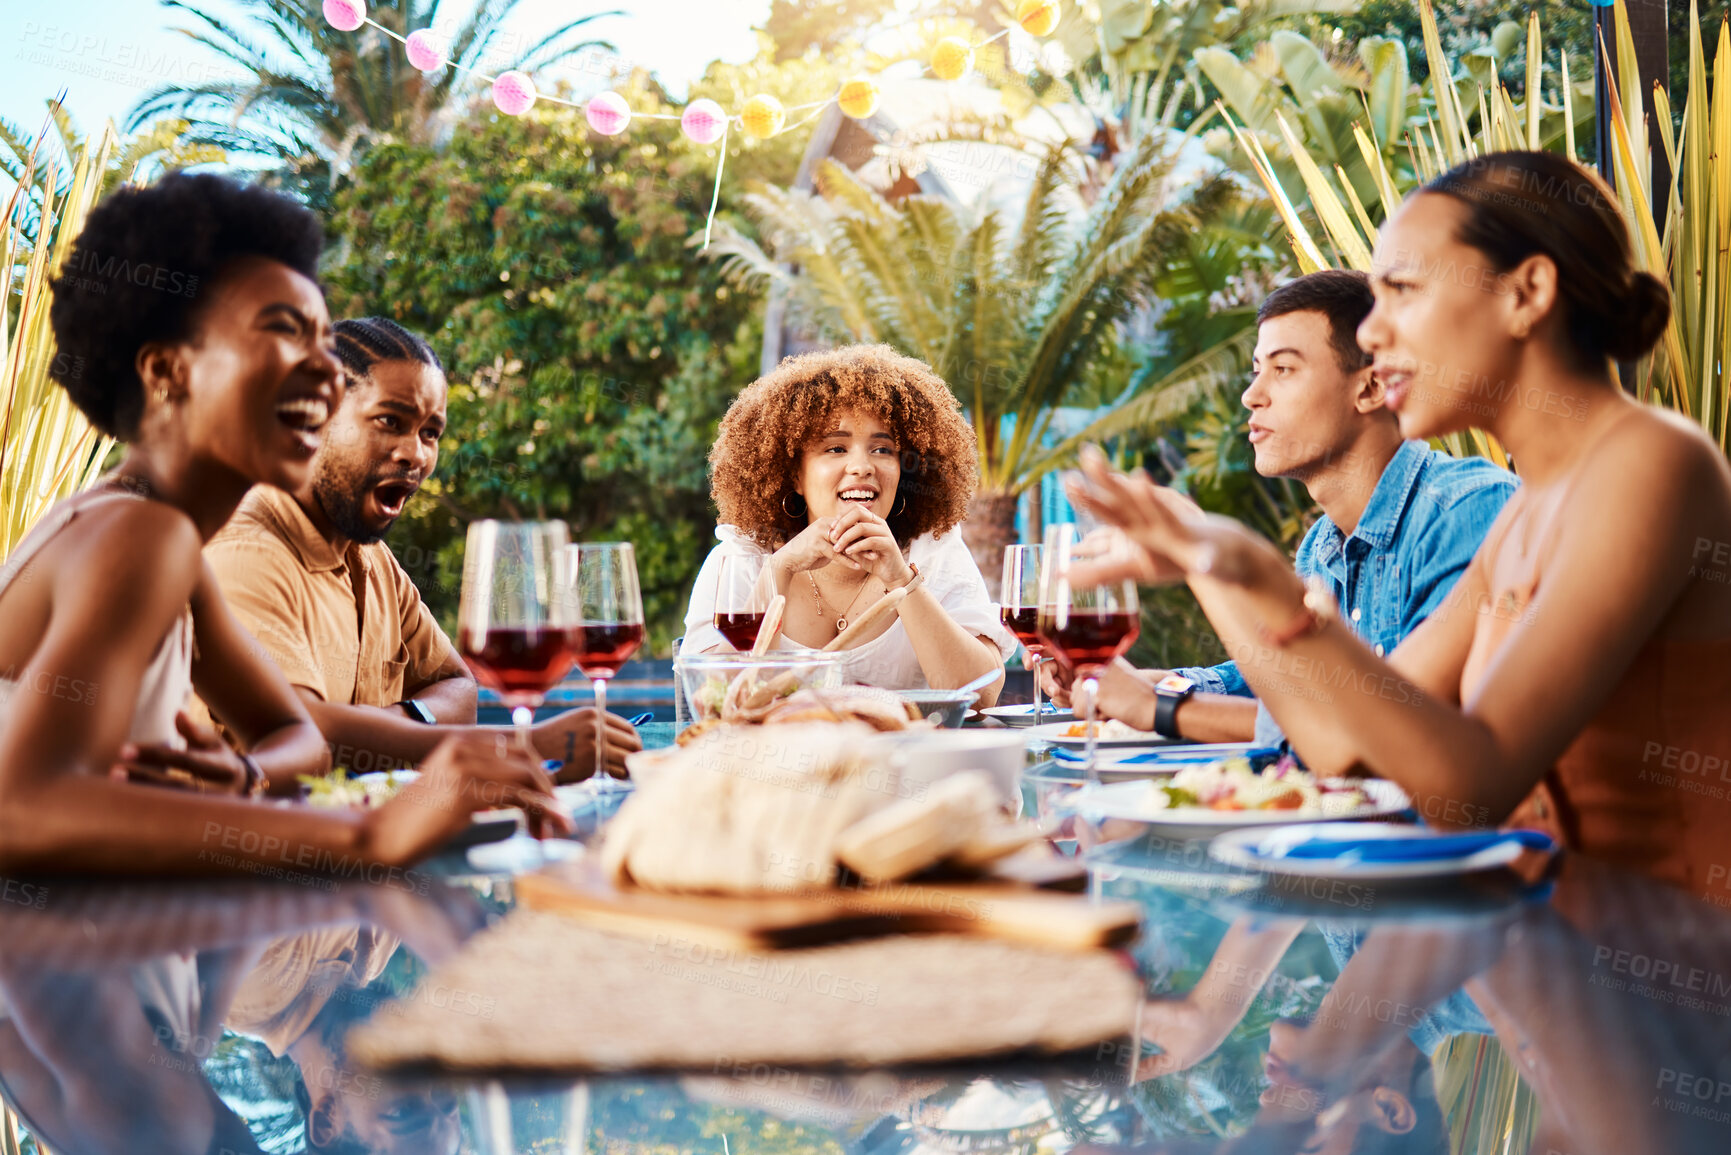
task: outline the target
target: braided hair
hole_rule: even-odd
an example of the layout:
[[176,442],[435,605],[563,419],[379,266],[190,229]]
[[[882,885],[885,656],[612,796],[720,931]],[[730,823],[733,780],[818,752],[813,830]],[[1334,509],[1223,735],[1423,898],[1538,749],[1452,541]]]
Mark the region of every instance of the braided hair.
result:
[[344,367],[347,381],[351,383],[368,377],[373,367],[382,361],[408,361],[431,366],[443,373],[443,365],[427,341],[388,318],[376,316],[338,321],[333,327],[336,337],[336,352]]

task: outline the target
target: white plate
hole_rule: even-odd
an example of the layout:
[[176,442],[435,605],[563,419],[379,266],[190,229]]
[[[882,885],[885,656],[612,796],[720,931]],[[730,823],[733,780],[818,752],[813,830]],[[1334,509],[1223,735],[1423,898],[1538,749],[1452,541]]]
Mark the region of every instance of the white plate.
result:
[[[989,707],[979,712],[986,716],[994,718],[1008,725],[1018,727],[1028,727],[1034,725],[1033,708],[1032,702],[1019,704]],[[1043,708],[1040,717],[1054,723],[1067,723],[1073,719],[1073,713],[1067,709],[1050,710]],[[1050,704],[1042,702],[1043,707]]]
[[1356,782],[1369,795],[1370,803],[1353,812],[1328,818],[1277,810],[1219,811],[1198,807],[1156,808],[1149,797],[1150,783],[1144,779],[1083,787],[1069,802],[1067,808],[1089,819],[1119,819],[1135,822],[1179,837],[1192,838],[1224,833],[1242,828],[1315,824],[1392,817],[1409,809],[1411,800],[1395,783],[1378,779],[1367,779]]
[[492,874],[520,874],[535,870],[549,863],[564,861],[582,855],[585,847],[575,842],[558,838],[539,840],[520,834],[507,840],[468,848],[467,855],[468,863],[474,870]]
[[[1117,738],[1099,737],[1096,742],[1097,748],[1127,748],[1131,747],[1147,749],[1187,744],[1181,739],[1167,739],[1151,732],[1137,732],[1138,736]],[[1086,741],[1084,737],[1072,737],[1067,732],[1074,722],[1044,723],[1026,728],[1030,737],[1061,746],[1085,747]]]
[[[1328,859],[1272,857],[1265,852],[1291,846],[1317,838],[1337,839],[1342,835],[1331,822],[1297,824],[1275,830],[1243,829],[1221,835],[1210,845],[1210,856],[1225,864],[1270,874],[1376,881],[1411,880],[1452,876],[1503,867],[1522,855],[1523,848],[1513,840],[1493,844],[1474,853],[1451,858],[1400,862],[1346,862]],[[1368,840],[1438,837],[1447,833],[1410,825],[1365,823],[1352,829],[1350,838]]]

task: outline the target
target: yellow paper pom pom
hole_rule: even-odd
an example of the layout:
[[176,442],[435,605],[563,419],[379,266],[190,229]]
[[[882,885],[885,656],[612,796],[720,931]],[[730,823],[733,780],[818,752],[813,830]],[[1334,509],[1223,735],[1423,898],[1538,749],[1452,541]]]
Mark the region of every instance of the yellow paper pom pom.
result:
[[1061,6],[1058,0],[1020,0],[1015,13],[1016,20],[1028,34],[1038,37],[1047,36],[1057,28],[1061,18]]
[[972,68],[973,57],[972,48],[963,38],[951,36],[939,40],[933,51],[930,62],[931,72],[939,79],[949,81],[958,80]]
[[775,97],[765,94],[759,94],[747,100],[740,113],[742,126],[746,134],[756,139],[767,139],[780,131],[785,121],[785,112],[783,106]]
[[879,100],[879,88],[875,82],[865,77],[856,77],[843,84],[838,95],[838,102],[842,112],[851,118],[862,119],[870,117],[876,110]]

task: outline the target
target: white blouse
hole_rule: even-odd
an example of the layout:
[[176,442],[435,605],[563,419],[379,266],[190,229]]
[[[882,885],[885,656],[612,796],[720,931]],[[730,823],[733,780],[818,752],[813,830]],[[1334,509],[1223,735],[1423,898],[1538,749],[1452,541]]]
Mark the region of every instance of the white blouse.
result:
[[[906,552],[907,560],[918,567],[923,579],[922,588],[930,592],[948,614],[969,636],[989,638],[997,647],[1006,662],[1018,647],[1015,637],[1000,621],[999,606],[990,599],[985,583],[957,529],[938,537],[924,536],[912,542]],[[714,533],[720,543],[710,553],[696,578],[686,616],[683,650],[698,652],[733,649],[713,623],[723,559],[729,555],[760,554],[767,552],[733,526],[723,524]],[[917,689],[929,687],[903,623],[898,618],[885,633],[844,653],[843,681],[892,689]],[[783,637],[778,640],[778,648],[800,648]]]

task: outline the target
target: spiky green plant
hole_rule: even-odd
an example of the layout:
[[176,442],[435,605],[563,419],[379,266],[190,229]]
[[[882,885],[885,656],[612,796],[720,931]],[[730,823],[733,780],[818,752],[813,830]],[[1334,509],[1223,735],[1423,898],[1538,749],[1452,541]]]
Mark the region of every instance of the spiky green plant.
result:
[[[49,370],[56,353],[48,316],[50,278],[64,260],[84,220],[99,196],[118,141],[110,124],[82,147],[66,180],[52,157],[42,157],[40,146],[31,151],[0,217],[0,268],[19,281],[18,293],[0,299],[0,559],[6,557],[51,504],[85,487],[96,477],[113,442],[99,433],[71,403],[67,393],[50,380]],[[36,207],[34,238],[26,235],[21,224],[33,188],[43,190]]]
[[[1723,450],[1731,451],[1731,249],[1731,83],[1713,86],[1714,79],[1731,80],[1731,33],[1722,21],[1711,73],[1707,64],[1695,0],[1690,3],[1688,84],[1679,133],[1673,131],[1672,103],[1663,87],[1655,88],[1655,133],[1649,135],[1627,9],[1616,0],[1614,45],[1620,82],[1610,90],[1611,163],[1618,198],[1630,228],[1637,263],[1671,285],[1674,307],[1670,322],[1656,349],[1636,363],[1632,387],[1639,397],[1674,408],[1700,422]],[[1406,144],[1414,160],[1414,175],[1398,184],[1372,134],[1360,123],[1353,130],[1378,185],[1380,216],[1386,219],[1410,187],[1470,157],[1502,149],[1556,147],[1575,159],[1572,130],[1547,140],[1538,103],[1519,108],[1500,84],[1490,87],[1473,79],[1458,80],[1443,54],[1430,0],[1418,0],[1431,69],[1434,114],[1408,127]],[[1275,165],[1256,137],[1235,125],[1238,139],[1277,207],[1301,268],[1307,271],[1339,263],[1367,270],[1377,231],[1369,210],[1327,176],[1289,123],[1277,113],[1276,122],[1287,151],[1301,175],[1306,200],[1293,201],[1276,175]],[[1653,134],[1676,176],[1662,214],[1654,212],[1651,185]],[[1534,12],[1526,29],[1528,92],[1539,87],[1540,27]],[[1563,123],[1575,124],[1568,58],[1563,57],[1560,91]],[[1472,430],[1470,447],[1502,461],[1501,450],[1482,433]],[[1315,240],[1306,218],[1317,221],[1329,253]]]
[[[834,162],[821,167],[817,195],[770,188],[751,194],[746,203],[765,241],[762,246],[733,228],[719,227],[712,250],[738,279],[783,287],[797,322],[823,341],[885,342],[930,364],[961,398],[978,437],[981,495],[969,528],[980,558],[994,568],[1013,521],[1016,497],[1061,463],[1074,445],[1047,446],[1056,408],[1079,394],[1128,400],[1122,382],[1103,379],[1121,366],[1122,324],[1152,302],[1161,273],[1190,256],[1189,242],[1240,195],[1230,178],[1182,172],[1177,162],[1188,135],[1151,130],[1122,155],[1090,204],[1083,199],[1096,172],[1070,141],[1048,147],[1018,213],[930,196],[913,196],[893,204]],[[1250,348],[1242,330],[1158,379],[1131,383],[1148,402],[1136,412],[1143,418],[1180,412],[1191,400],[1242,370]]]

